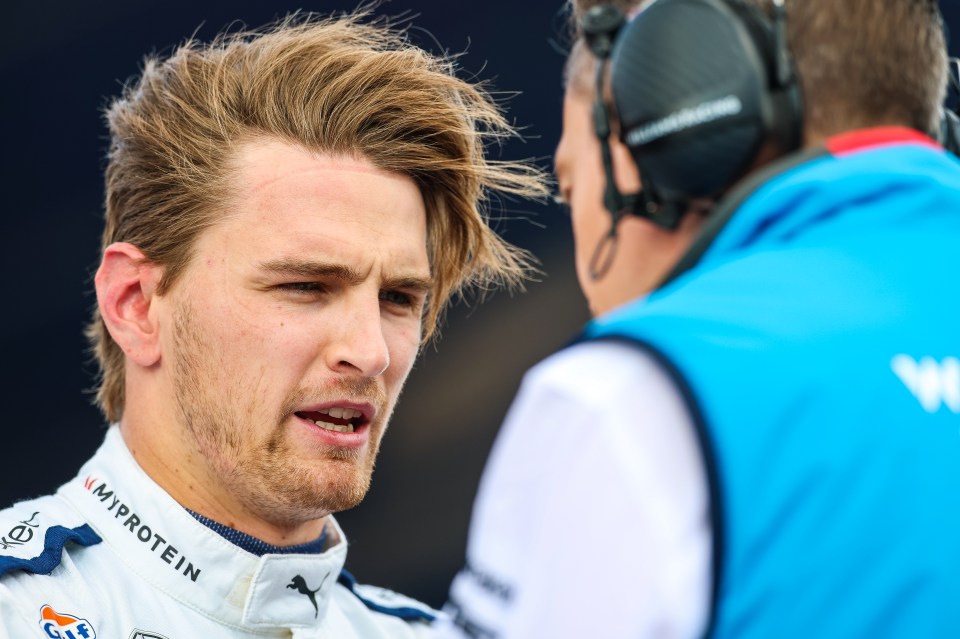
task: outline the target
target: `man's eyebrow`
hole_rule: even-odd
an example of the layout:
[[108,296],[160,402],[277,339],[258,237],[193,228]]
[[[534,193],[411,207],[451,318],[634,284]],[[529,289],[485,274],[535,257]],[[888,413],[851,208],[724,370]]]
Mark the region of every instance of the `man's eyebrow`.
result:
[[342,264],[293,259],[279,259],[267,261],[261,264],[261,270],[274,275],[309,278],[331,278],[343,281],[349,284],[356,284],[364,280],[364,276],[354,269]]
[[423,293],[427,293],[431,291],[433,287],[433,283],[431,279],[417,276],[399,276],[401,277],[388,278],[383,282],[383,287],[389,289],[395,289],[410,290]]
[[[365,276],[354,268],[342,264],[293,259],[279,259],[265,262],[261,264],[261,270],[274,275],[289,277],[297,277],[307,279],[335,279],[350,285],[358,284],[364,280]],[[413,275],[402,275],[385,279],[382,286],[391,289],[406,289],[424,292],[429,292],[433,287],[432,278]]]

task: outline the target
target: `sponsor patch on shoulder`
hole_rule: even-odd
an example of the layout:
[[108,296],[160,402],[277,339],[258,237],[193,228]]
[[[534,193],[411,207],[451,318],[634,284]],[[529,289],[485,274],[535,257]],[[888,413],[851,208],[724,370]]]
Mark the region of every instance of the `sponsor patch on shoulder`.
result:
[[101,538],[86,524],[75,521],[73,527],[55,524],[42,509],[15,507],[4,512],[0,522],[0,575],[15,570],[22,570],[37,574],[48,574],[61,562],[64,545],[70,541],[87,547],[100,542]]
[[35,511],[27,517],[22,513],[14,517],[12,522],[6,525],[0,522],[0,554],[6,554],[10,551],[19,549],[32,543],[41,527],[40,511]]
[[337,581],[349,590],[370,609],[378,612],[410,621],[434,621],[441,613],[427,605],[414,599],[387,589],[368,585],[358,584],[355,578],[347,571],[343,569]]
[[52,639],[96,639],[97,634],[92,624],[86,619],[70,614],[57,612],[49,605],[45,605],[41,608],[39,624],[46,636]]

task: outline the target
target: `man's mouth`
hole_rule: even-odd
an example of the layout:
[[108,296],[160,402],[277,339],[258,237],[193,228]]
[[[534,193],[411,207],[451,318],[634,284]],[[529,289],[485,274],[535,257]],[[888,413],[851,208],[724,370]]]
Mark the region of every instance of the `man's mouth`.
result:
[[333,407],[316,411],[303,411],[295,413],[298,417],[312,422],[321,428],[331,431],[345,433],[352,433],[366,422],[362,412],[350,408]]

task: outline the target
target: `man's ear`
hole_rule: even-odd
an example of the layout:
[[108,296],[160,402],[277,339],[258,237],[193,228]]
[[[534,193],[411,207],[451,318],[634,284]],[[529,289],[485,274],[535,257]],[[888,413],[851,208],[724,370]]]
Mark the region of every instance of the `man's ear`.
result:
[[130,360],[143,367],[152,366],[160,360],[159,326],[156,314],[149,311],[156,298],[156,289],[163,272],[162,267],[149,262],[141,250],[129,243],[113,243],[106,248],[100,265],[95,277],[95,285],[100,315],[114,340]]

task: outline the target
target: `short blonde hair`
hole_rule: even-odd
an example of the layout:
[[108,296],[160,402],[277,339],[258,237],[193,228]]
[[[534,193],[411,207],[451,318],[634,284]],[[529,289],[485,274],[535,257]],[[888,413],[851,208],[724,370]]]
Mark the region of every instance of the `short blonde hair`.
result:
[[[520,284],[533,264],[529,254],[503,241],[488,225],[487,203],[493,193],[539,198],[547,194],[543,171],[529,163],[489,160],[485,147],[516,134],[482,85],[459,80],[453,60],[434,56],[409,43],[403,30],[363,12],[334,18],[300,13],[258,30],[222,34],[209,44],[188,40],[165,59],[149,56],[141,73],[105,111],[111,137],[106,174],[105,227],[101,246],[127,241],[138,247],[150,262],[165,267],[157,294],[166,293],[188,265],[197,237],[223,214],[218,205],[229,194],[228,171],[238,145],[256,136],[273,137],[317,152],[363,157],[379,168],[411,176],[421,191],[427,210],[428,247],[433,283],[424,316],[424,341],[434,332],[451,297],[468,289]],[[110,422],[119,419],[124,409],[124,356],[95,309],[87,334],[101,370],[97,401]]]

